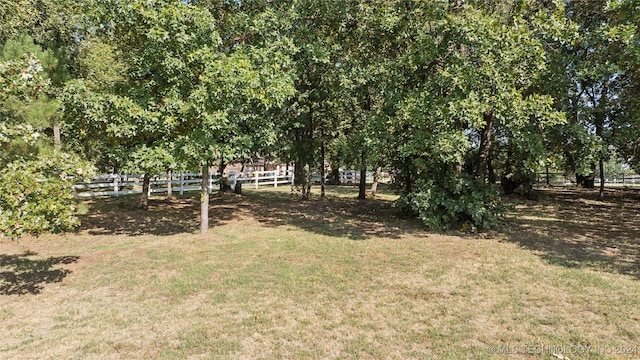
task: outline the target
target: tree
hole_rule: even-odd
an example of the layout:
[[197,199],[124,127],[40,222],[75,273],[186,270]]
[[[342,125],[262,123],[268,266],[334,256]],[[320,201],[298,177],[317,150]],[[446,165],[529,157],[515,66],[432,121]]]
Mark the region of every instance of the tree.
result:
[[297,95],[287,105],[288,111],[283,113],[282,136],[288,145],[280,151],[280,157],[296,162],[296,182],[302,189],[302,199],[308,199],[311,186],[308,174],[303,169],[320,171],[321,197],[324,196],[325,166],[328,161],[333,170],[332,182],[338,182],[337,171],[340,166],[356,166],[361,170],[360,199],[365,197],[365,184],[367,165],[370,159],[378,159],[379,149],[370,152],[369,146],[378,142],[368,132],[378,113],[382,98],[378,83],[384,75],[380,59],[386,58],[380,50],[387,40],[384,25],[378,25],[378,20],[386,20],[392,15],[385,12],[378,14],[377,8],[384,8],[385,2],[372,5],[363,1],[344,1],[327,3],[311,1],[295,2],[288,14],[290,24],[289,31],[294,42],[300,46],[300,51],[295,54]]
[[[556,149],[561,150],[567,171],[575,173],[578,185],[584,187],[594,187],[594,180],[597,172],[603,173],[605,163],[612,154],[609,150],[615,148],[616,139],[623,139],[625,131],[622,118],[626,116],[631,108],[624,103],[622,94],[626,93],[632,88],[631,73],[624,66],[627,51],[633,48],[633,41],[629,41],[635,29],[632,23],[634,6],[626,7],[634,2],[623,1],[618,2],[573,0],[567,2],[565,17],[574,25],[575,33],[572,40],[557,44],[554,53],[554,70],[549,80],[558,105],[567,115],[568,123],[555,129],[550,138],[554,140]],[[604,195],[604,179],[601,175],[599,197]]]
[[[257,47],[237,44],[233,52],[211,51],[200,54],[206,60],[199,82],[189,98],[189,116],[192,120],[189,131],[179,139],[179,148],[184,159],[202,168],[203,178],[208,175],[208,169],[217,160],[247,157],[248,153],[257,144],[266,145],[275,141],[274,126],[268,122],[269,118],[259,117],[268,110],[282,105],[287,98],[293,94],[292,80],[286,71],[289,63],[287,52],[291,50],[291,46],[286,39],[280,39],[263,47]],[[208,228],[208,215],[209,187],[203,179],[201,206],[201,232],[206,232]]]
[[[3,80],[4,88],[0,113],[3,119],[4,125],[7,129],[14,128],[13,135],[5,138],[2,151],[0,155],[0,162],[5,164],[17,158],[25,157],[37,152],[51,150],[51,145],[43,135],[51,117],[55,115],[56,107],[47,93],[51,86],[51,80],[47,70],[51,68],[57,59],[48,51],[44,51],[27,35],[22,34],[12,38],[0,47],[0,62],[3,62]],[[25,141],[25,136],[18,136],[22,130],[29,140]]]
[[0,197],[0,233],[16,239],[25,234],[37,235],[44,231],[56,232],[70,230],[78,224],[75,214],[70,178],[88,174],[86,165],[70,153],[62,152],[59,129],[57,97],[65,81],[69,79],[73,48],[75,22],[71,20],[76,9],[71,2],[29,1],[2,1],[0,5],[0,93],[0,164],[3,169],[0,173],[0,185],[2,189]]
[[640,41],[640,8],[637,0],[609,1],[607,9],[611,15],[605,31],[611,41],[616,44],[616,61],[619,66],[618,71],[615,75],[617,81],[620,85],[619,93],[612,97],[613,109],[613,131],[612,138],[617,150],[636,171],[640,173]]
[[[45,231],[56,232],[70,230],[79,224],[76,217],[69,177],[82,175],[86,172],[72,156],[57,151],[49,154],[37,151],[35,144],[42,135],[38,128],[24,120],[25,111],[32,102],[37,102],[46,91],[51,81],[43,74],[43,66],[33,53],[26,53],[18,58],[0,62],[0,82],[3,86],[0,96],[0,141],[2,148],[0,155],[0,163],[4,169],[0,173],[0,234],[16,239],[26,234],[38,235]],[[31,152],[12,151],[13,146],[19,148],[24,146],[31,147]]]
[[[146,209],[150,174],[169,169],[174,161],[167,151],[173,141],[190,130],[192,119],[188,117],[189,111],[188,99],[205,65],[200,54],[219,44],[219,38],[212,26],[213,20],[210,14],[191,5],[169,1],[157,1],[152,4],[140,1],[131,2],[125,7],[118,6],[109,1],[98,2],[102,9],[94,9],[95,22],[105,30],[97,35],[100,40],[89,39],[88,49],[114,47],[119,58],[115,59],[93,56],[96,52],[89,52],[85,59],[103,71],[87,75],[112,79],[112,84],[96,84],[89,78],[76,81],[67,87],[65,115],[72,131],[80,137],[80,142],[86,143],[98,134],[103,137],[101,141],[114,154],[120,167],[144,173],[140,206]],[[109,65],[119,67],[124,71],[120,76],[110,73]]]
[[388,61],[398,54],[396,37],[404,25],[398,16],[399,10],[394,7],[394,2],[368,3],[370,2],[353,2],[346,12],[344,23],[338,34],[341,44],[340,75],[339,92],[344,108],[342,113],[347,115],[348,121],[343,121],[341,127],[348,137],[346,152],[360,170],[359,199],[366,199],[366,173],[372,162],[374,170],[382,165],[384,151],[381,145],[385,133],[383,123],[386,118],[384,111],[385,102],[389,100],[385,96],[390,93],[388,86],[388,78],[394,75]]
[[[468,4],[435,4],[411,9],[406,15],[419,17],[410,34],[406,51],[401,56],[405,91],[396,108],[391,128],[397,138],[399,153],[395,156],[398,179],[403,181],[402,202],[419,214],[429,226],[440,229],[461,226],[482,229],[491,226],[499,209],[497,191],[487,185],[492,151],[497,144],[520,154],[512,159],[511,169],[521,169],[526,174],[532,174],[545,153],[540,134],[553,125],[564,122],[564,117],[552,107],[553,99],[537,88],[538,80],[548,61],[539,33],[543,33],[553,12],[544,8],[535,10],[524,16],[525,6],[518,2],[472,2]],[[503,171],[503,179],[513,176],[506,167]]]
[[[327,129],[328,120],[326,116],[327,104],[332,91],[331,85],[332,72],[337,61],[336,52],[339,46],[336,42],[335,33],[345,10],[343,2],[327,2],[301,1],[292,3],[291,8],[281,14],[286,20],[283,25],[289,24],[285,32],[299,49],[293,56],[295,76],[294,80],[295,96],[288,100],[285,111],[280,114],[280,128],[281,140],[287,144],[278,153],[279,157],[295,162],[295,183],[302,191],[302,199],[309,199],[312,184],[311,173],[318,168],[324,174],[324,159],[320,159],[322,154],[322,149],[326,149],[325,138],[331,130]],[[325,178],[321,176],[321,183]]]
[[65,114],[77,134],[84,134],[84,138],[104,133],[106,145],[115,147],[123,155],[124,167],[131,170],[136,169],[145,173],[141,205],[146,208],[146,191],[150,173],[158,172],[160,167],[169,168],[178,159],[188,166],[201,168],[203,177],[201,207],[201,232],[208,230],[209,168],[217,160],[244,155],[253,145],[252,133],[260,133],[256,129],[269,129],[259,120],[257,108],[269,108],[280,103],[291,92],[290,79],[284,71],[288,62],[286,53],[291,47],[286,38],[273,35],[274,42],[263,46],[244,44],[239,40],[224,44],[217,30],[215,17],[203,6],[166,0],[131,2],[124,7],[115,6],[111,1],[104,0],[96,21],[105,29],[101,41],[115,48],[125,71],[112,87],[96,88],[87,85],[87,80],[72,83],[68,88]]

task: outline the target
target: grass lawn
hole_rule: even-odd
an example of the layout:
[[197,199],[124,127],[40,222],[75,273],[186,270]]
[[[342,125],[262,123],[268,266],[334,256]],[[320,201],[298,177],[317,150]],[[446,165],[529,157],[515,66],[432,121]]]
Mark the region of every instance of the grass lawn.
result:
[[198,196],[167,201],[153,196],[148,213],[135,208],[137,197],[93,200],[83,203],[82,228],[76,233],[13,241],[0,239],[0,359],[181,359],[240,358],[261,359],[354,358],[390,359],[533,358],[563,359],[640,358],[640,193],[628,191],[608,191],[606,201],[597,201],[594,192],[543,190],[538,201],[507,198],[513,208],[497,232],[487,234],[437,233],[426,231],[417,220],[396,218],[391,207],[393,196],[383,194],[375,200],[357,201],[355,187],[329,187],[327,198],[300,202],[286,188],[245,190],[245,196],[227,195],[212,198],[209,234],[198,235]]

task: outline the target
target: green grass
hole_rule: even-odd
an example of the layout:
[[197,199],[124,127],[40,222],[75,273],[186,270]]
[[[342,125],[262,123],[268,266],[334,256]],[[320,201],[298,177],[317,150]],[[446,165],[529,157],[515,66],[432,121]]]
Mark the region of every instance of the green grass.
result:
[[[24,288],[23,295],[0,293],[0,325],[4,330],[0,358],[108,358],[119,359],[142,358],[179,359],[190,358],[321,359],[394,358],[481,359],[506,358],[505,354],[491,353],[489,347],[537,345],[558,346],[637,346],[640,342],[640,287],[635,250],[639,242],[632,224],[609,233],[608,242],[599,242],[599,233],[577,216],[562,222],[553,220],[585,207],[578,199],[567,199],[551,194],[536,203],[511,199],[516,209],[499,233],[478,235],[429,233],[417,221],[397,219],[390,208],[391,195],[385,193],[376,200],[357,201],[354,187],[329,188],[328,198],[301,203],[286,189],[246,190],[243,198],[232,195],[212,199],[211,212],[212,227],[207,235],[197,234],[197,203],[192,197],[166,202],[156,197],[148,214],[134,209],[136,198],[88,202],[83,228],[78,233],[13,242],[1,240],[0,285],[13,281],[8,273],[17,273],[13,288]],[[566,354],[570,359],[637,358],[639,354],[594,354]],[[623,204],[629,220],[638,215],[637,208],[624,200],[606,209],[617,214]],[[627,253],[611,252],[612,262],[601,253],[614,244]],[[619,215],[599,217],[612,220],[598,226],[614,226]],[[172,225],[160,220],[180,216]],[[527,358],[533,355],[518,353],[510,358]],[[630,263],[615,265],[618,256]],[[559,210],[548,215],[546,208]]]

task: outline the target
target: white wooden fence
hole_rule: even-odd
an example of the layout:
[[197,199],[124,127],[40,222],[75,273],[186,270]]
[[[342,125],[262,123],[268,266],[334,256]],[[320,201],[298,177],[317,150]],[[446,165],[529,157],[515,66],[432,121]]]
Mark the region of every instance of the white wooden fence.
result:
[[[76,198],[85,198],[101,196],[117,196],[142,193],[142,175],[109,175],[100,177],[90,183],[77,184],[73,186]],[[281,184],[293,184],[293,171],[285,172],[277,170],[271,171],[241,172],[229,172],[224,174],[228,184],[233,188],[237,183],[248,184],[257,188],[261,186],[271,186],[276,187]],[[178,173],[171,176],[172,191],[178,192],[181,196],[185,191],[197,191],[201,190],[202,175],[198,173]],[[164,193],[168,191],[167,185],[169,181],[167,174],[150,177],[149,193]],[[209,189],[213,190],[214,185],[218,185],[220,181],[220,173],[210,173],[209,178]]]
[[[605,177],[605,186],[614,188],[619,187],[628,187],[632,188],[636,187],[640,187],[640,175],[636,174],[627,174],[621,173],[619,174],[610,174]],[[567,176],[562,173],[549,172],[549,185],[558,186],[570,186],[575,185],[575,176]],[[547,185],[547,173],[537,173],[535,186],[542,186]],[[594,180],[596,187],[600,185],[600,178],[598,175]]]
[[[359,183],[360,179],[360,171],[352,170],[340,170],[340,180],[342,184],[354,184]],[[391,181],[391,175],[387,172],[381,172],[379,180],[381,182],[387,183]],[[366,183],[372,183],[374,178],[374,172],[366,172]]]
[[[141,193],[143,175],[124,175],[112,174],[96,177],[93,182],[77,184],[73,186],[76,198],[86,198],[102,196],[118,196]],[[294,183],[293,169],[287,171],[279,169],[271,171],[239,172],[226,172],[224,176],[230,186],[234,188],[237,182],[257,188],[261,186],[275,186]],[[202,178],[200,173],[178,173],[171,176],[172,191],[177,192],[181,195],[187,191],[200,191]],[[162,175],[151,176],[149,193],[166,193],[168,181],[166,173]],[[351,170],[340,170],[340,179],[342,184],[354,184],[359,182],[360,176],[359,171]],[[214,186],[219,186],[220,173],[210,173],[209,178],[209,189],[213,190]],[[391,179],[389,173],[381,173],[381,182],[387,182]],[[371,183],[373,179],[373,172],[367,172],[367,182]],[[320,183],[320,176],[313,173],[314,182]]]

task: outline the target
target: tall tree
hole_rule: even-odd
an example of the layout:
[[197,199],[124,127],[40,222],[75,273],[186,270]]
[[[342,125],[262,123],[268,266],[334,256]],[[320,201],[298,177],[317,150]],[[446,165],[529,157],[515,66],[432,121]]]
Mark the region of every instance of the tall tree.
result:
[[[40,97],[44,97],[51,81],[43,72],[43,66],[34,53],[26,53],[18,58],[0,61],[0,84],[3,84],[0,94],[0,161],[2,168],[0,172],[0,234],[16,239],[25,234],[37,235],[44,231],[56,232],[69,230],[78,225],[70,183],[67,177],[84,174],[81,166],[72,156],[60,152],[48,153],[40,151],[34,146],[43,133],[37,127],[31,124],[28,118],[31,104],[39,101]],[[30,151],[12,151],[27,147]],[[35,49],[35,54],[41,50]]]
[[[620,38],[627,38],[633,31],[625,19],[620,24],[617,19],[625,18],[617,11],[619,2],[571,0],[567,2],[565,16],[575,27],[575,35],[572,41],[557,44],[554,50],[554,70],[549,80],[560,108],[567,113],[568,123],[555,129],[552,135],[557,148],[562,151],[564,164],[568,171],[575,173],[578,185],[584,187],[594,187],[594,180],[598,172],[602,174],[604,165],[611,153],[615,135],[618,131],[616,118],[620,116],[621,95],[628,86],[629,77],[621,65],[622,55],[627,47]],[[600,175],[600,197],[604,194],[604,177]]]
[[[496,144],[500,143],[518,152],[517,163],[512,163],[512,169],[521,169],[527,174],[533,173],[544,152],[540,135],[545,129],[564,121],[562,114],[554,110],[552,98],[537,88],[538,80],[548,61],[539,33],[543,32],[554,12],[543,7],[532,11],[523,2],[477,2],[450,4],[432,4],[411,9],[407,15],[421,18],[413,27],[408,47],[403,57],[404,96],[398,104],[392,129],[400,139],[397,169],[403,169],[404,200],[433,228],[447,228],[466,223],[473,228],[487,228],[494,220],[496,193],[484,184],[488,177],[490,155]],[[503,179],[514,175],[505,171]]]
[[[111,1],[106,0],[99,3],[103,6],[98,20],[105,30],[101,39],[117,49],[125,69],[124,76],[111,88],[94,90],[86,86],[86,81],[80,81],[68,87],[67,113],[77,132],[87,135],[104,134],[107,143],[121,149],[124,155],[126,168],[135,168],[147,174],[157,171],[164,161],[167,168],[173,160],[167,152],[167,148],[176,149],[175,155],[182,159],[186,165],[202,169],[203,179],[201,209],[201,232],[208,230],[209,167],[217,160],[239,156],[252,146],[253,134],[261,133],[270,126],[261,122],[255,109],[272,107],[283,101],[293,90],[285,70],[288,62],[286,53],[293,49],[287,39],[273,34],[272,42],[246,44],[240,39],[225,43],[217,30],[216,18],[226,19],[219,14],[212,15],[204,6],[165,0],[131,2],[124,7],[117,6]],[[261,19],[256,17],[251,25],[257,28],[256,33],[268,27],[269,13]],[[142,207],[146,206],[146,192],[143,190]],[[150,177],[145,174],[144,189]]]
[[292,40],[301,48],[294,56],[296,76],[295,82],[296,96],[290,100],[288,106],[291,110],[284,114],[286,118],[283,124],[283,131],[289,144],[287,148],[289,153],[284,156],[295,160],[295,184],[301,187],[303,200],[309,198],[312,184],[310,172],[316,169],[324,168],[323,160],[318,160],[318,153],[324,140],[324,132],[323,125],[327,121],[324,117],[329,88],[328,80],[331,72],[336,63],[335,51],[337,45],[334,41],[335,32],[344,9],[343,2],[325,2],[302,1],[294,2],[292,8],[287,14],[292,25],[291,34]]
[[[210,14],[191,5],[170,1],[156,1],[152,3],[133,1],[122,7],[108,0],[96,3],[102,8],[94,9],[96,26],[104,30],[97,34],[103,39],[95,42],[96,47],[103,43],[116,49],[121,59],[85,58],[94,61],[99,69],[103,60],[121,62],[122,75],[113,77],[114,84],[101,84],[96,86],[83,79],[69,85],[65,111],[73,132],[83,137],[82,143],[97,135],[102,137],[107,146],[117,150],[121,166],[144,173],[140,207],[147,208],[147,190],[149,186],[149,174],[165,170],[170,167],[173,161],[166,152],[167,144],[189,131],[193,120],[188,117],[188,98],[199,81],[199,77],[205,65],[200,53],[218,45],[220,40],[213,27],[214,22]],[[103,78],[109,75],[108,71],[102,74],[92,74]],[[158,164],[164,160],[167,164]]]
[[606,32],[612,42],[616,44],[616,61],[619,66],[618,71],[615,75],[616,82],[620,84],[619,93],[611,97],[613,111],[613,129],[612,134],[613,142],[616,146],[619,154],[623,155],[627,162],[635,168],[636,172],[640,172],[640,40],[640,2],[636,0],[621,0],[608,2],[607,9],[611,15],[607,24]]

